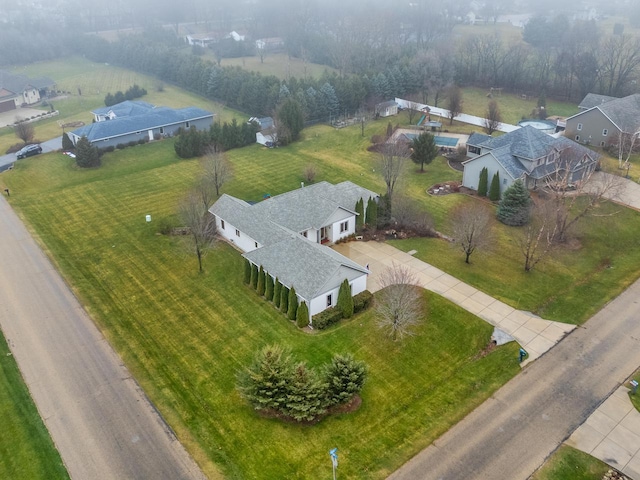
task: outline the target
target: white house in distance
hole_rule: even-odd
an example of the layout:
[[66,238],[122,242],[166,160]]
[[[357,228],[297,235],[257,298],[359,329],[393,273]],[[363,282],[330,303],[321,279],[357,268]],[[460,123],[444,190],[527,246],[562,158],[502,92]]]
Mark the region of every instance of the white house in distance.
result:
[[393,116],[398,114],[398,105],[395,101],[391,100],[386,102],[378,103],[375,107],[375,113],[377,116],[384,117]]
[[333,250],[328,245],[355,233],[356,214],[355,205],[362,198],[365,208],[370,197],[377,201],[378,194],[347,181],[334,185],[325,181],[282,194],[252,205],[224,193],[208,211],[214,216],[218,234],[242,251],[244,257],[289,288],[294,287],[300,303],[305,300],[309,308],[310,323],[312,316],[336,304],[341,283],[347,279],[351,287],[351,294],[355,295],[365,290],[368,270]]
[[259,130],[256,134],[256,143],[266,146],[270,146],[275,145],[277,138],[275,123],[273,117],[250,117],[249,122],[254,124],[259,125]]
[[481,169],[487,167],[489,184],[497,171],[499,175],[501,195],[516,179],[521,179],[529,189],[545,186],[550,178],[552,179],[562,172],[561,178],[567,178],[572,183],[577,183],[586,178],[594,170],[599,156],[591,150],[563,137],[555,138],[531,126],[526,126],[497,137],[474,133],[467,139],[467,154],[473,158],[464,162],[463,184],[466,187],[477,191]]

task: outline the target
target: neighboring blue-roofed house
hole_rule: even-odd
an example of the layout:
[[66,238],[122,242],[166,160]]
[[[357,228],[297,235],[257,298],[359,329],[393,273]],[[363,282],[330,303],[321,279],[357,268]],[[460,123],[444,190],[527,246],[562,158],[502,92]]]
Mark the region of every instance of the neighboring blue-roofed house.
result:
[[171,136],[177,133],[180,128],[187,129],[194,127],[199,130],[206,130],[210,128],[213,122],[214,113],[195,107],[190,107],[179,109],[174,109],[167,107],[155,107],[144,102],[123,102],[119,104],[94,111],[94,115],[104,115],[105,119],[69,132],[69,137],[75,145],[82,136],[86,136],[92,145],[103,148],[145,139],[152,140],[158,136]]
[[576,184],[586,180],[594,170],[599,156],[591,150],[563,137],[555,138],[529,125],[501,136],[495,137],[475,133],[470,136],[467,142],[468,153],[472,158],[464,162],[463,186],[477,191],[481,169],[487,167],[489,182],[497,171],[499,175],[501,193],[517,179],[522,179],[528,189],[545,186],[550,182],[563,181]]
[[322,182],[275,196],[254,204],[223,194],[208,211],[215,217],[217,233],[243,252],[245,258],[258,267],[262,266],[267,273],[289,288],[294,286],[300,302],[305,300],[309,309],[310,317],[336,304],[341,283],[347,279],[351,287],[351,294],[355,295],[365,290],[368,270],[326,246],[354,234],[357,214],[354,210],[357,202],[362,198],[365,208],[369,198],[378,199],[378,194],[347,181],[334,185],[327,182]]

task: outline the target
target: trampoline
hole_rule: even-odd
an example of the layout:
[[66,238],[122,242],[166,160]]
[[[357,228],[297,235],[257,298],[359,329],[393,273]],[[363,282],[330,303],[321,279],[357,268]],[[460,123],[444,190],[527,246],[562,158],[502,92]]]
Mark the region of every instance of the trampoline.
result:
[[435,141],[437,146],[451,147],[455,147],[456,146],[458,142],[458,138],[447,137],[439,136],[435,136]]

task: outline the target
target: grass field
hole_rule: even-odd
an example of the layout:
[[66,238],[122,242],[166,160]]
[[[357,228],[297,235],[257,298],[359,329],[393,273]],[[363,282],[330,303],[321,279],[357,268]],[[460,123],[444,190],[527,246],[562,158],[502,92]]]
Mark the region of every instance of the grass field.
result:
[[608,465],[586,453],[562,444],[559,448],[535,474],[530,478],[533,480],[602,480],[604,476],[609,469]]
[[[157,91],[158,81],[151,77],[110,65],[90,62],[80,57],[70,57],[62,60],[38,63],[13,70],[29,76],[47,76],[55,80],[58,89],[70,93],[62,98],[52,100],[54,107],[60,111],[60,115],[51,119],[34,123],[36,140],[44,141],[59,136],[63,133],[58,123],[67,123],[75,121],[82,121],[89,125],[94,117],[89,112],[95,108],[104,107],[104,97],[108,92],[126,91],[132,84],[137,84],[147,90],[148,94],[140,99],[155,105],[177,108],[196,106],[214,112],[217,120],[228,121],[234,118],[247,120],[248,116],[220,104],[190,93],[171,85],[163,84],[163,91]],[[0,130],[0,153],[4,153],[9,146],[19,142],[12,129],[5,127]]]
[[[387,340],[377,328],[371,311],[333,329],[310,336],[302,333],[241,284],[242,260],[235,250],[221,243],[206,258],[206,273],[198,276],[195,258],[183,252],[179,239],[160,236],[143,219],[148,212],[156,220],[173,216],[178,202],[196,176],[198,161],[178,160],[165,141],[106,155],[104,166],[97,170],[78,171],[66,156],[51,154],[33,157],[0,177],[12,190],[12,204],[25,217],[112,344],[199,463],[211,477],[254,478],[318,478],[330,475],[327,449],[337,446],[341,451],[340,474],[345,478],[384,478],[476,406],[519,370],[515,343],[482,357],[478,354],[488,342],[493,328],[438,296],[425,291],[425,320],[416,335],[401,345]],[[350,352],[370,366],[370,379],[363,391],[363,405],[356,413],[330,418],[311,428],[259,418],[235,391],[235,372],[249,363],[256,350],[274,341],[291,347],[295,355],[314,365],[326,362],[334,352]],[[295,156],[286,149],[262,150],[255,146],[230,153],[236,177],[225,190],[246,199],[260,198],[265,191],[275,194],[298,185],[301,167],[311,158],[323,166],[320,177],[330,180],[362,177],[364,185],[377,186],[373,171],[365,174],[362,157],[347,162],[317,148],[328,141],[344,147],[354,140],[353,130],[335,132],[323,126],[308,130]]]
[[[300,58],[290,57],[284,53],[267,54],[262,64],[259,57],[255,56],[236,58],[226,58],[222,60],[221,66],[239,66],[247,70],[258,72],[264,75],[273,75],[283,80],[287,80],[292,77],[301,78],[318,78],[327,70],[329,73],[337,71],[330,66],[316,64],[308,62],[303,62]],[[204,56],[215,63],[215,59],[211,53]]]
[[53,443],[38,413],[21,376],[15,361],[11,354],[2,332],[0,330],[0,423],[2,430],[0,437],[0,478],[15,480],[43,480],[70,479]]
[[[638,389],[638,390],[634,395],[631,391],[629,394],[631,401],[637,410],[640,412],[640,389]],[[635,372],[635,373],[632,377],[633,380],[640,383],[640,370],[639,370]],[[626,386],[631,389],[632,388],[630,384]]]

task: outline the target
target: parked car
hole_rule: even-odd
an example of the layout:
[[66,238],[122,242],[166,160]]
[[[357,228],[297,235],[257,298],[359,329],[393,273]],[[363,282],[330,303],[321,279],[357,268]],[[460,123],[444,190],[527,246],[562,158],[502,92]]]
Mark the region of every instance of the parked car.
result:
[[42,147],[38,144],[34,144],[32,145],[28,145],[24,147],[16,153],[16,157],[19,159],[25,158],[27,157],[36,155],[42,153]]

